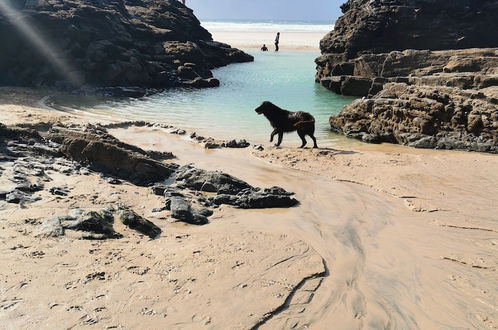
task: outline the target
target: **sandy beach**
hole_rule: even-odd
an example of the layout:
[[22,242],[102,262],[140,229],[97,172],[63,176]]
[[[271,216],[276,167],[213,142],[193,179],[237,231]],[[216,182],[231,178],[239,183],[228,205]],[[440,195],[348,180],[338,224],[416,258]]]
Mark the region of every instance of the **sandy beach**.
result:
[[[429,330],[498,329],[498,28],[498,1],[361,1],[267,2],[147,0],[133,1],[56,0],[42,1],[0,0],[0,141],[0,330],[107,329],[200,329]],[[274,51],[276,33],[280,31],[279,52]],[[264,43],[269,51],[259,51]]]
[[[239,32],[217,31],[212,31],[213,39],[229,44],[234,47],[245,49],[260,49],[264,43],[270,51],[274,51],[274,44],[276,32]],[[282,32],[280,39],[280,47],[283,51],[288,50],[315,51],[319,51],[319,44],[324,34],[323,32]]]
[[[300,205],[291,209],[243,210],[222,206],[208,225],[199,227],[172,222],[167,211],[151,212],[163,202],[147,188],[127,183],[112,185],[96,173],[67,176],[56,168],[46,173],[50,178],[49,186],[64,186],[70,191],[67,197],[52,196],[46,190],[38,193],[42,200],[21,207],[0,202],[1,236],[0,241],[2,253],[0,321],[8,329],[31,328],[88,328],[253,329],[301,328],[326,329],[332,324],[339,329],[381,328],[412,329],[496,328],[498,324],[497,253],[498,248],[496,220],[498,157],[486,154],[412,149],[389,145],[353,145],[313,150],[264,146],[266,150],[238,149],[207,150],[188,137],[171,134],[169,129],[141,127],[109,129],[109,133],[122,141],[149,150],[174,152],[180,164],[194,163],[199,168],[224,171],[257,186],[280,186],[295,193]],[[42,238],[37,236],[39,225],[45,219],[66,213],[68,209],[95,210],[114,203],[125,204],[161,228],[164,234],[152,241],[116,222],[115,228],[125,237],[118,240],[92,241],[76,237]],[[41,107],[43,94],[19,89],[1,89],[0,122],[7,124],[47,122],[66,124],[85,123],[96,119],[66,114]],[[5,162],[2,166],[2,189],[12,186],[7,179],[12,168]]]

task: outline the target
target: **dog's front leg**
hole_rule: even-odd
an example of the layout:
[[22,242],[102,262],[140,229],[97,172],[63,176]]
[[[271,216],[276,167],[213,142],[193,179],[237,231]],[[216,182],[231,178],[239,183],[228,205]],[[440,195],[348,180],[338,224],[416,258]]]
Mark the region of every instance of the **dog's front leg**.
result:
[[271,134],[270,138],[270,142],[273,142],[274,137],[278,132],[278,131],[276,128]]

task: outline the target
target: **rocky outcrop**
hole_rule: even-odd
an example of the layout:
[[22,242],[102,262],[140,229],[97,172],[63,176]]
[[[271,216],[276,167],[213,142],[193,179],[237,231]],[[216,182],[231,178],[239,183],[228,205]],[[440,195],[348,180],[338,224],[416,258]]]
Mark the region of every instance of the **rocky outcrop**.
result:
[[349,0],[342,7],[344,14],[337,22],[334,30],[321,41],[322,56],[316,59],[317,71],[316,80],[329,90],[342,95],[369,97],[355,102],[330,119],[332,129],[367,142],[394,142],[416,147],[458,149],[492,152],[497,152],[497,133],[498,127],[495,88],[498,84],[498,47],[498,28],[498,0],[472,1],[468,0],[450,1],[422,0],[409,1],[371,0]]
[[324,87],[336,93],[349,96],[372,96],[376,94],[388,83],[404,83],[409,85],[432,86],[447,86],[465,89],[478,89],[498,85],[498,48],[453,50],[441,51],[417,50],[394,51],[387,53],[361,55],[347,62],[337,63],[328,61],[329,57],[325,55],[317,59],[319,70],[317,78]]
[[177,174],[178,187],[207,192],[216,193],[217,195],[208,198],[207,205],[231,205],[240,208],[250,209],[269,208],[284,208],[296,206],[300,203],[292,197],[294,194],[279,187],[275,187],[264,189],[253,187],[246,182],[222,172],[216,171],[208,171],[188,166],[181,167]]
[[[171,153],[151,152],[122,142],[110,135],[103,126],[90,124],[65,126],[46,123],[10,127],[0,124],[0,179],[14,183],[9,189],[0,191],[0,202],[16,203],[22,208],[29,203],[34,203],[48,196],[57,200],[75,198],[71,187],[57,186],[46,187],[44,183],[52,181],[46,171],[54,171],[67,176],[87,176],[97,172],[100,176],[102,184],[112,189],[123,182],[119,178],[131,184],[150,187],[154,195],[163,196],[164,206],[152,209],[153,214],[170,210],[169,215],[173,220],[195,225],[204,225],[209,223],[209,218],[220,205],[224,204],[242,208],[282,208],[295,206],[299,204],[292,193],[278,187],[265,189],[254,187],[248,183],[223,172],[202,170],[189,165],[183,166],[162,160],[171,158]],[[119,202],[100,212],[75,211],[66,216],[46,220],[40,229],[40,235],[46,237],[56,237],[65,235],[66,230],[81,232],[84,239],[97,239],[118,238],[122,236],[114,232],[113,225],[115,213],[124,225],[153,239],[161,234],[161,229],[151,222],[137,214],[127,206]],[[4,164],[10,169],[5,172]]]
[[454,87],[449,87],[418,85],[412,86],[401,83],[390,83],[378,94],[369,99],[358,100],[343,109],[339,115],[330,117],[330,123],[333,128],[347,136],[360,139],[366,142],[384,142],[397,143],[420,148],[457,149],[486,152],[498,153],[498,87],[488,88],[482,91],[464,90]]
[[10,0],[0,6],[0,40],[2,47],[0,54],[0,85],[75,87],[116,86],[138,86],[146,88],[163,88],[182,85],[194,87],[216,87],[220,82],[212,77],[211,69],[232,63],[252,61],[253,57],[225,44],[213,41],[209,32],[202,28],[191,10],[175,0],[33,0]]
[[451,1],[429,0],[348,0],[341,8],[344,15],[338,19],[333,30],[322,39],[320,46],[323,54],[341,54],[344,60],[355,58],[364,53],[384,53],[396,50],[416,49],[439,50],[498,47],[498,0],[461,0]]
[[50,140],[59,144],[61,153],[71,159],[85,164],[98,171],[107,173],[116,177],[128,180],[138,185],[145,185],[157,182],[168,178],[173,174],[177,167],[175,164],[164,164],[153,159],[149,153],[139,148],[121,142],[109,135],[95,130],[83,132],[81,131],[62,128],[53,128],[47,136]]

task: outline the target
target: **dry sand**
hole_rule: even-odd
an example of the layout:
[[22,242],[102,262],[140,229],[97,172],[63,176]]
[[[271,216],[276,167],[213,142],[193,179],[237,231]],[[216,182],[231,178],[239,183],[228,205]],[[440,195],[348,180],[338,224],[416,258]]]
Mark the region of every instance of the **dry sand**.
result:
[[[0,277],[0,325],[7,329],[104,328],[190,329],[304,329],[496,329],[498,325],[498,187],[498,157],[486,154],[411,149],[387,145],[374,146],[358,145],[317,150],[267,147],[263,152],[227,149],[208,151],[186,138],[173,135],[162,129],[133,128],[110,130],[114,136],[147,149],[171,151],[178,155],[178,163],[195,163],[198,168],[223,170],[259,187],[277,185],[294,192],[301,203],[300,207],[278,210],[237,210],[224,206],[207,226],[199,227],[170,223],[168,212],[152,213],[150,209],[160,206],[162,200],[147,189],[128,184],[113,186],[96,175],[67,177],[55,172],[49,173],[55,185],[65,184],[72,189],[69,198],[44,197],[42,201],[28,205],[26,210],[0,203],[0,247],[2,254]],[[123,227],[116,226],[124,239],[98,242],[67,237],[63,239],[35,238],[37,222],[55,215],[64,214],[68,208],[98,209],[117,201],[127,204],[162,228],[163,236],[151,241]],[[83,121],[87,119],[38,108],[35,103],[40,95],[5,90],[0,107],[0,122],[10,123],[42,120]]]
[[[221,32],[211,31],[214,39],[221,42],[227,43],[234,47],[246,49],[248,48],[255,49],[260,49],[264,43],[270,51],[274,51],[274,43],[276,32]],[[280,48],[283,50],[294,50],[319,51],[319,43],[325,33],[321,32],[282,32],[280,39]]]

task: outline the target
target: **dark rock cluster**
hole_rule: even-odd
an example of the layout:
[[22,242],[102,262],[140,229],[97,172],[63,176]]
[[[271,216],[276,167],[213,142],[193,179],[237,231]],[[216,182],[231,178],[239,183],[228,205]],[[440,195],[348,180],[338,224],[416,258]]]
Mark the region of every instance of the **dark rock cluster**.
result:
[[380,0],[349,0],[342,7],[344,15],[337,21],[334,31],[330,32],[321,42],[322,56],[316,59],[317,67],[316,79],[326,88],[338,94],[365,97],[347,107],[338,115],[329,118],[332,129],[367,142],[392,142],[416,147],[456,149],[490,152],[496,152],[498,148],[497,132],[498,128],[498,47],[498,28],[498,0],[470,0],[448,1],[426,0],[402,1]]
[[[226,44],[213,41],[210,33],[203,28],[191,10],[175,0],[8,0],[0,11],[0,41],[2,48],[0,55],[0,85],[41,86],[54,86],[63,88],[116,86],[150,88],[165,88],[175,86],[186,86],[198,88],[219,86],[219,81],[212,76],[211,69],[232,63],[253,61],[253,57]],[[131,89],[132,95],[141,96],[142,92]],[[121,90],[114,91],[107,92],[121,94]]]
[[[45,183],[52,181],[45,171],[56,171],[68,176],[98,173],[110,184],[122,184],[121,179],[137,185],[150,186],[153,193],[164,197],[164,207],[152,211],[157,212],[169,211],[172,219],[196,225],[203,225],[209,223],[208,219],[220,205],[224,204],[242,208],[282,208],[296,206],[299,202],[291,196],[294,194],[277,187],[267,189],[255,188],[246,182],[220,171],[207,171],[190,166],[182,166],[162,160],[173,158],[172,154],[151,152],[122,142],[110,135],[104,127],[96,125],[75,125],[63,126],[47,123],[41,124],[10,127],[0,124],[0,176],[5,175],[4,168],[9,168],[9,180],[16,184],[14,188],[7,191],[0,191],[0,201],[22,205],[39,201],[43,195],[38,193],[45,190],[56,199],[70,198],[71,189],[64,186],[45,188]],[[123,236],[114,230],[114,218],[118,217],[124,225],[153,239],[161,234],[161,229],[154,224],[123,205],[113,205],[98,212],[94,211],[73,210],[67,215],[46,220],[41,224],[39,235],[47,237],[64,236],[67,230],[80,233],[82,239],[100,239],[119,238]]]
[[216,196],[208,197],[206,205],[220,205],[224,204],[247,209],[270,208],[279,208],[292,207],[297,205],[298,201],[291,197],[293,193],[288,192],[283,189],[278,187],[274,187],[267,189],[256,188],[243,181],[225,173],[217,171],[208,171],[188,166],[179,168],[176,178],[178,187],[182,188],[186,188],[197,191],[204,192],[216,193]]

